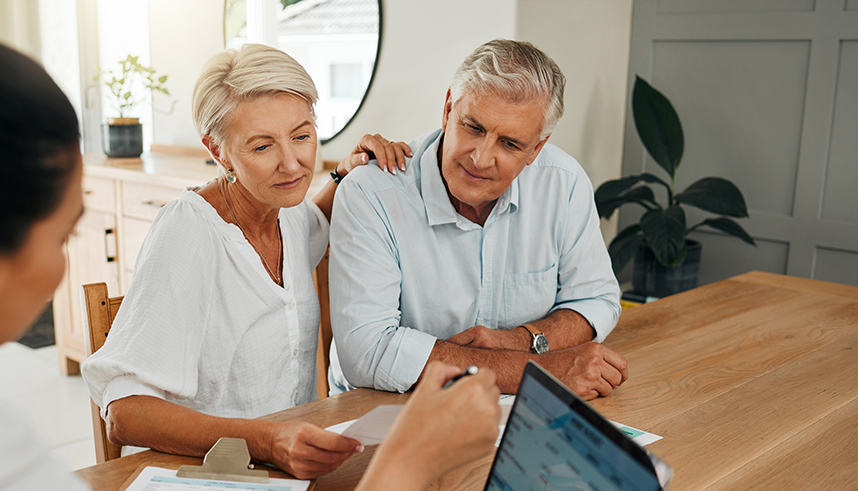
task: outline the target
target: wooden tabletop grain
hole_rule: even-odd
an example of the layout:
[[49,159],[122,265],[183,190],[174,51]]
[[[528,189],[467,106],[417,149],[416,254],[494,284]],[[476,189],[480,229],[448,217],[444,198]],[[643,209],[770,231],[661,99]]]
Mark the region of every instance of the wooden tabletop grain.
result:
[[[675,474],[670,490],[799,489],[858,489],[858,287],[757,272],[752,272],[625,311],[604,344],[624,355],[629,361],[630,379],[610,396],[593,401],[593,406],[609,418],[665,437],[646,447],[673,467]],[[267,419],[309,421],[323,427],[358,417],[378,405],[402,403],[408,396],[362,389],[270,415]],[[201,460],[149,451],[77,471],[97,491],[117,490],[142,463],[178,464],[197,463]],[[353,489],[375,450],[371,448],[347,460],[338,470],[317,480],[316,491]],[[445,475],[431,490],[482,490],[491,462],[490,457]],[[285,477],[275,471],[271,477]]]

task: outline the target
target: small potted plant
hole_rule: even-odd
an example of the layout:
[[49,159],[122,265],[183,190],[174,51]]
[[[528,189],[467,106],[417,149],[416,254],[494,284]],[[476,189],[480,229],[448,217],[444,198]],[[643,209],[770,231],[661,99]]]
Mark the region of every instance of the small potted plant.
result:
[[[632,107],[636,130],[645,148],[659,166],[666,171],[670,179],[669,183],[653,174],[645,173],[606,182],[594,193],[599,217],[609,218],[620,206],[633,203],[646,209],[639,222],[622,229],[610,244],[609,249],[615,275],[634,257],[633,290],[640,295],[662,297],[696,287],[701,254],[701,244],[686,237],[693,231],[704,226],[711,227],[755,246],[754,240],[737,222],[727,217],[742,218],[748,217],[747,207],[741,191],[729,180],[713,177],[701,178],[679,193],[675,191],[676,175],[684,149],[684,137],[679,117],[668,99],[638,76],[633,90]],[[720,216],[706,219],[690,227],[686,225],[686,216],[682,205],[689,205]],[[666,204],[657,201],[651,185],[666,191]]]
[[138,118],[128,117],[134,106],[145,100],[146,94],[155,91],[170,95],[164,84],[167,80],[167,75],[156,76],[154,70],[139,63],[138,57],[128,55],[115,70],[104,71],[97,66],[95,80],[101,80],[111,93],[111,99],[120,117],[107,118],[107,123],[102,124],[102,143],[105,154],[111,158],[137,158],[143,153],[142,128]]

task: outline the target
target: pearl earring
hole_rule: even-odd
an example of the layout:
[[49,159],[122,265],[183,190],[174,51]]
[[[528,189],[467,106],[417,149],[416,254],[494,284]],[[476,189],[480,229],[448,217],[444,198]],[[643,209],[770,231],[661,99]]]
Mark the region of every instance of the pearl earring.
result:
[[229,169],[227,172],[226,176],[226,180],[230,183],[235,183],[237,179],[233,169]]

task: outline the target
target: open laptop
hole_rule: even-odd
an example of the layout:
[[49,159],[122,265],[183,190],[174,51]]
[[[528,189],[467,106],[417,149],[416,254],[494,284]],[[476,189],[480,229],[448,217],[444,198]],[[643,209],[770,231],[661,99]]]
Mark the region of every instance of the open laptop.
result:
[[553,376],[533,362],[528,362],[484,490],[512,491],[545,490],[582,490],[657,491],[665,488],[672,474],[668,466],[636,444]]

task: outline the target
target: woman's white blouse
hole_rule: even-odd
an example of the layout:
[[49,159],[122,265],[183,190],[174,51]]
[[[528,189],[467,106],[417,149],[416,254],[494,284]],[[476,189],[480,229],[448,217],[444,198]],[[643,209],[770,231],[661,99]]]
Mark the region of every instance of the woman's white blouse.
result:
[[82,364],[81,370],[95,404],[100,405],[103,418],[110,402],[133,395],[151,395],[213,416],[253,418],[316,400],[316,355],[320,309],[311,274],[326,250],[329,224],[317,206],[308,200],[295,207],[281,209],[279,216],[283,238],[283,289],[271,280],[258,256],[237,226],[224,222],[210,204],[190,188],[161,210],[145,239],[135,265],[133,279],[104,346]]

